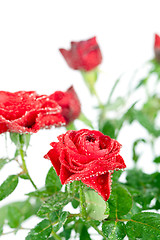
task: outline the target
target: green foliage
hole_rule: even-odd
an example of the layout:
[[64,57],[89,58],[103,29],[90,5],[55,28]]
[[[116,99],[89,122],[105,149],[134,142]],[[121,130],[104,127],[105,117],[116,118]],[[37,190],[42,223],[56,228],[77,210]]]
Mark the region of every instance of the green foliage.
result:
[[111,121],[107,120],[102,127],[101,132],[105,135],[107,135],[111,137],[111,138],[115,138],[115,128]]
[[93,219],[101,221],[106,218],[108,217],[109,213],[109,208],[108,203],[107,203],[103,200],[101,196],[97,195],[99,194],[94,191],[90,190],[89,190],[85,192],[85,199],[87,207],[87,215],[91,217]]
[[47,188],[43,188],[38,190],[25,194],[31,197],[42,198],[46,198],[50,196],[51,195],[53,194],[49,192],[45,189]]
[[9,195],[14,191],[18,184],[18,176],[16,175],[12,175],[10,176],[1,184],[0,189],[0,201],[7,197]]
[[31,230],[25,239],[26,240],[47,240],[50,235],[52,230],[52,226],[49,220],[45,219],[41,221],[36,227]]
[[112,180],[113,182],[117,182],[123,172],[122,170],[117,170],[119,171],[114,171],[112,175],[110,176],[112,176]]
[[159,180],[160,182],[160,173],[156,172],[153,174],[147,174],[135,168],[136,169],[128,170],[127,173],[126,181],[127,179],[126,186],[133,196],[135,201],[141,205],[143,210],[153,208],[153,206],[150,206],[152,199],[157,198],[159,198],[158,197],[160,193]]
[[23,216],[18,208],[14,206],[8,206],[8,225],[12,228],[18,228],[21,222],[21,218],[23,218]]
[[29,133],[25,134],[21,134],[12,132],[10,132],[10,138],[13,143],[18,147],[21,145],[23,146],[24,145],[26,146],[26,150],[28,148],[30,140],[30,135]]
[[20,142],[19,141],[19,133],[16,133],[10,132],[10,138],[13,143],[17,146],[19,146]]
[[118,183],[114,183],[112,186],[112,191],[109,200],[108,200],[110,211],[109,219],[116,219],[117,217],[119,218],[125,215],[129,212],[132,207],[132,199],[131,195],[127,189],[125,187]]
[[69,240],[71,235],[71,232],[74,227],[73,225],[67,225],[67,224],[63,226],[63,230],[60,234],[60,237],[64,237],[65,240]]
[[51,167],[47,174],[45,182],[45,186],[47,190],[48,191],[52,193],[54,193],[58,191],[62,188],[62,185],[59,178],[56,173],[53,167]]
[[8,163],[8,159],[6,158],[0,158],[0,171],[4,166],[4,165]]
[[33,203],[31,203],[29,199],[28,200],[20,202],[14,202],[4,206],[5,207],[0,208],[0,231],[2,234],[4,224],[8,224],[11,228],[18,228],[21,224],[21,223],[27,219],[31,216],[36,214],[40,206],[40,201],[36,201]]
[[102,226],[102,230],[104,234],[107,238],[109,240],[123,240],[126,235],[125,226],[126,225],[122,222],[118,222],[109,220],[110,221],[105,221]]
[[1,208],[0,209],[0,236],[3,232],[3,228],[5,221],[7,213],[7,208],[5,207]]
[[84,224],[83,226],[80,233],[80,240],[91,240],[90,236],[87,230],[87,228]]
[[154,163],[159,164],[160,164],[160,156],[157,156],[153,161]]
[[146,114],[139,110],[135,110],[133,107],[128,113],[128,118],[131,123],[132,121],[136,120],[151,134],[156,137],[160,136],[160,129],[158,129],[156,128],[154,123]]
[[62,212],[58,218],[58,222],[55,226],[54,224],[53,230],[56,232],[64,225],[69,215],[69,212]]
[[133,160],[136,164],[141,155],[136,152],[136,148],[138,144],[143,142],[144,144],[146,141],[146,140],[141,138],[141,139],[136,140],[133,144],[133,148],[132,152],[133,156]]
[[126,224],[126,231],[129,238],[130,239],[136,240],[139,239],[149,239],[156,240],[160,239],[160,214],[149,212],[141,212],[143,213],[139,213],[133,216],[131,220]]
[[61,210],[64,206],[68,204],[71,199],[69,198],[67,193],[63,192],[59,192],[55,194],[47,199],[41,206],[38,212],[38,215],[41,216],[42,216],[49,213],[54,211]]

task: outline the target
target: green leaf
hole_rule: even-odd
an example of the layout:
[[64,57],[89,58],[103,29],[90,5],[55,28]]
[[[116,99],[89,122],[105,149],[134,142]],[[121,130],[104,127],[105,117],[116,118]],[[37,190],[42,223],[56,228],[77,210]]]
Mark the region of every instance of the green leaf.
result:
[[64,237],[65,240],[69,240],[71,235],[72,230],[74,227],[74,225],[65,225],[67,224],[63,225],[63,229],[64,229],[62,233],[61,231],[60,235],[59,233],[60,237]]
[[73,199],[71,203],[74,209],[76,209],[79,205],[80,204],[79,201],[78,201],[75,199]]
[[28,148],[30,140],[30,136],[32,136],[28,133],[26,134],[22,134],[10,132],[10,138],[13,143],[14,143],[18,148],[21,143],[22,147],[24,145],[26,146],[26,150]]
[[146,143],[146,140],[141,138],[141,139],[136,140],[133,144],[133,148],[132,152],[133,160],[136,164],[138,160],[140,158],[140,154],[137,153],[136,150],[137,145],[142,142],[145,143]]
[[[106,202],[102,199],[102,197],[98,195],[98,193],[92,190],[89,190],[85,192],[85,197],[87,208],[86,208],[88,216],[89,216],[93,219],[101,221],[106,218],[107,218],[109,214],[109,210],[108,203],[106,206]],[[107,212],[107,216],[106,214]]]
[[141,212],[142,209],[139,207],[137,205],[135,201],[133,201],[133,204],[131,209],[130,210],[123,218],[127,219],[131,219],[132,216],[140,212]]
[[28,173],[23,173],[25,174],[21,174],[18,176],[22,179],[26,179],[24,180],[29,179],[29,177]]
[[8,221],[8,225],[12,228],[18,228],[21,222],[22,222],[23,216],[18,208],[14,206],[8,206],[8,212],[7,216],[8,215],[7,217]]
[[123,222],[109,221],[105,221],[107,222],[104,222],[102,226],[102,230],[104,234],[107,238],[109,240],[123,240],[126,235],[125,226]]
[[84,224],[83,226],[80,233],[80,240],[91,240],[90,236],[87,230],[87,228]]
[[146,84],[148,80],[148,76],[145,78],[141,79],[135,88],[136,89],[137,89],[142,86],[145,85],[146,85]]
[[57,222],[59,218],[60,214],[61,216],[62,211],[60,210],[59,210],[49,213],[49,220],[53,223]]
[[14,202],[4,206],[5,207],[0,208],[0,233],[1,235],[3,231],[3,227],[4,223],[8,223],[8,225],[12,228],[18,228],[22,222],[28,218],[36,213],[40,206],[40,202],[39,201],[33,202],[35,203],[30,203],[29,200],[25,200],[27,201],[18,202]]
[[18,184],[18,176],[16,175],[12,175],[10,176],[1,184],[0,189],[0,201],[7,197],[9,195],[14,191]]
[[[151,174],[147,174],[138,169],[134,168],[134,169],[129,170],[128,169],[126,178],[127,182],[126,183],[127,187],[134,197],[134,200],[141,205],[143,210],[150,208],[150,204],[152,200],[153,199],[154,199],[159,191],[159,186],[160,174],[158,173]],[[130,190],[131,188],[131,192]]]
[[25,145],[27,149],[29,146],[31,136],[28,132],[28,134],[25,134]]
[[53,195],[53,196],[48,198],[41,206],[38,212],[38,215],[41,216],[46,214],[57,210],[61,210],[64,206],[68,204],[71,199],[68,196],[65,192],[59,192]]
[[44,198],[48,197],[53,194],[49,192],[44,188],[38,190],[25,194],[31,197]]
[[32,201],[26,200],[27,201],[18,202],[14,202],[8,205],[10,207],[17,208],[20,212],[23,217],[22,221],[26,220],[27,219],[31,216],[37,213],[38,209],[39,209],[40,205],[41,204],[39,200],[36,200],[36,201],[32,203]]
[[77,118],[84,123],[86,123],[84,124],[88,126],[92,129],[94,129],[94,128],[92,124],[91,120],[90,120],[81,112],[80,116]]
[[142,239],[156,240],[160,239],[160,214],[149,212],[143,212],[137,214],[132,217],[131,221],[127,222],[126,227],[126,231],[129,238],[133,240]]
[[136,120],[151,134],[156,137],[160,136],[160,130],[155,128],[154,123],[150,120],[146,114],[141,111],[136,110],[132,108],[128,113],[129,118],[131,122],[134,120]]
[[115,128],[111,121],[107,120],[102,127],[101,130],[102,133],[111,137],[111,138],[115,138]]
[[160,156],[158,156],[152,161],[155,162],[156,164],[160,164]]
[[66,211],[62,212],[58,220],[58,222],[53,228],[53,229],[56,233],[65,223],[69,215],[69,212],[64,212]]
[[36,227],[31,230],[25,239],[26,240],[47,240],[50,235],[52,230],[52,226],[49,220],[45,219],[39,223]]
[[7,213],[7,209],[5,205],[4,207],[0,208],[0,236],[3,232],[3,225],[4,225]]
[[123,172],[122,170],[118,170],[118,171],[115,170],[112,175],[112,180],[113,182],[117,182]]
[[17,133],[10,132],[10,138],[13,143],[17,146],[19,146],[20,142],[19,139],[19,135],[21,134]]
[[132,206],[132,199],[131,195],[127,189],[123,186],[121,184],[115,183],[113,184],[112,185],[112,192],[108,201],[110,210],[110,213],[109,218],[113,219],[118,217],[118,218],[122,217],[122,216],[127,214],[130,210]]
[[8,159],[6,158],[1,158],[0,161],[0,171],[2,169],[4,165],[8,163]]
[[58,191],[60,191],[60,190],[62,187],[62,185],[59,178],[56,173],[53,167],[52,166],[48,172],[45,182],[46,189],[50,192],[54,193]]

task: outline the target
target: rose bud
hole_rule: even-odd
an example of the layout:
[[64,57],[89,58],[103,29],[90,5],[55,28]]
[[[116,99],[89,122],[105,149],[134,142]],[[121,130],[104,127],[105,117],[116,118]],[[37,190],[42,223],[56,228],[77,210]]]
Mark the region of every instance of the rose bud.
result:
[[160,36],[156,34],[155,35],[155,39],[154,46],[155,58],[158,60],[156,61],[160,61]]
[[48,96],[44,95],[37,95],[37,93],[33,91],[21,91],[12,93],[3,91],[0,91],[0,133],[8,132],[25,133],[34,133],[43,128],[47,128],[52,126],[52,125],[56,126],[60,126],[66,122],[61,114],[61,108],[55,101],[51,100]]
[[61,54],[62,54],[65,59],[67,63],[72,69],[79,70],[90,71],[97,67],[102,61],[102,55],[100,49],[96,40],[96,37],[94,37],[90,39],[85,41],[75,42],[71,42],[71,48],[68,50],[64,49],[60,49]]
[[61,113],[66,121],[66,125],[67,124],[71,122],[76,119],[80,115],[81,109],[81,107],[80,102],[76,93],[73,87],[72,85],[66,92],[58,91],[57,91],[49,97],[58,103],[58,105],[60,105],[62,109],[62,113]]
[[97,191],[99,195],[101,195],[106,202],[110,196],[111,186],[111,175],[114,170],[124,169],[126,166],[123,159],[119,154],[121,146],[119,142],[105,135],[98,131],[85,129],[81,130],[77,131],[70,130],[63,134],[58,137],[59,142],[52,142],[51,144],[52,148],[44,157],[51,161],[55,169],[57,174],[60,178],[62,184],[66,184],[75,180],[81,180],[83,183]]

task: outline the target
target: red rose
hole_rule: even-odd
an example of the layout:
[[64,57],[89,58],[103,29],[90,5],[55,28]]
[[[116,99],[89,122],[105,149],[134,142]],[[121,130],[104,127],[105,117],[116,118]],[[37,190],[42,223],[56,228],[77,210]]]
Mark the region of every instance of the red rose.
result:
[[113,139],[108,136],[103,135],[100,131],[91,130],[84,129],[77,131],[68,131],[58,137],[59,142],[52,142],[51,145],[53,148],[43,157],[50,159],[57,173],[60,178],[62,184],[66,184],[74,180],[81,180],[85,184],[94,189],[102,196],[105,201],[107,201],[110,195],[111,183],[111,175],[114,170],[122,169],[126,167],[123,158],[119,154],[120,149],[121,147],[120,143]]
[[96,40],[96,37],[94,37],[90,39],[85,41],[75,42],[71,42],[71,48],[70,50],[60,49],[60,51],[63,56],[70,67],[76,70],[82,70],[89,71],[93,69],[98,66],[101,62],[102,61],[102,57],[101,52]]
[[0,91],[0,133],[7,132],[5,131],[21,133],[36,132],[41,128],[48,127],[52,125],[61,126],[65,121],[63,117],[60,113],[62,108],[54,101],[49,99],[49,97],[44,95],[37,95],[37,93],[32,91],[28,92],[24,91],[21,91],[13,93],[2,91]]
[[61,113],[65,119],[67,124],[71,122],[76,119],[80,115],[81,109],[81,107],[80,102],[76,93],[73,87],[70,87],[66,92],[58,91],[57,91],[49,97],[58,103],[62,108],[62,113]]
[[155,39],[154,48],[155,56],[158,61],[160,61],[160,36],[156,34],[155,35]]

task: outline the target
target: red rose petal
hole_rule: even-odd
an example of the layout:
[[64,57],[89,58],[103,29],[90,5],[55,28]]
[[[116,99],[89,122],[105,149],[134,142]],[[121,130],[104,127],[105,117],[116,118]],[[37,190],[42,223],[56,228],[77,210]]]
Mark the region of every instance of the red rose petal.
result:
[[68,170],[70,169],[67,168],[63,165],[61,165],[60,172],[60,179],[62,184],[65,184],[66,180],[73,174]]
[[94,189],[94,190],[98,192],[99,196],[100,194],[104,200],[107,201],[110,195],[111,189],[111,174],[112,173],[108,172],[107,173],[96,177],[86,178],[82,179],[81,181],[89,187]]
[[59,160],[59,153],[56,147],[56,143],[54,149],[52,149],[43,157],[50,160],[51,160],[52,163],[54,168],[55,168],[55,170],[58,176],[60,175],[60,170],[61,164]]

